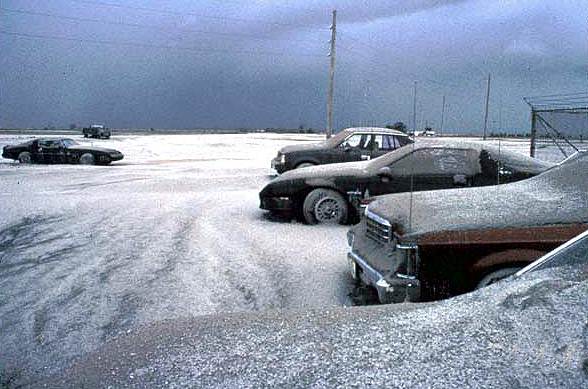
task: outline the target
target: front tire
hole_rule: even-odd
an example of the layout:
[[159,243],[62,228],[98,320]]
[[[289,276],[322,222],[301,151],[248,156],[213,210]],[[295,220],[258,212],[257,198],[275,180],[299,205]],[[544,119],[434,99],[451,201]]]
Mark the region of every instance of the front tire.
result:
[[24,151],[18,154],[18,161],[21,163],[25,164],[29,164],[32,163],[32,157],[30,152]]
[[510,267],[508,268],[504,268],[496,270],[486,275],[480,280],[475,289],[480,289],[484,287],[488,286],[508,277],[516,273],[522,267]]
[[305,220],[308,224],[329,223],[337,223],[342,224],[347,221],[348,211],[348,207],[347,203],[341,194],[333,190],[321,188],[319,188],[310,192],[306,197],[303,204],[303,215]]
[[94,165],[95,163],[95,159],[93,155],[89,153],[84,153],[86,154],[81,155],[79,161],[80,164],[85,165]]

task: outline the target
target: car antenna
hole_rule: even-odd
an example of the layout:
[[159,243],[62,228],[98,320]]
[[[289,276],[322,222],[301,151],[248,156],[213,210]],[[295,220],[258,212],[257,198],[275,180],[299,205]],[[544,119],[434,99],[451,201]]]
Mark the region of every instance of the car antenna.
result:
[[[412,221],[413,203],[414,181],[414,162],[411,164],[410,173],[410,181],[409,214],[409,226],[408,231],[412,231]],[[414,160],[414,154],[416,138],[414,143],[413,141],[411,148],[412,148],[411,153],[413,160]]]
[[[498,141],[498,154],[497,173],[497,185],[501,184],[500,183],[500,175],[502,159],[501,158],[501,138],[499,138]],[[498,191],[498,186],[497,189]]]
[[[414,160],[414,152],[416,140],[416,125],[417,127],[416,119],[417,97],[417,81],[414,81],[413,106],[413,140],[411,154]],[[414,163],[412,163],[410,170],[410,186],[409,209],[409,225],[408,230],[412,231],[413,194],[414,186]]]

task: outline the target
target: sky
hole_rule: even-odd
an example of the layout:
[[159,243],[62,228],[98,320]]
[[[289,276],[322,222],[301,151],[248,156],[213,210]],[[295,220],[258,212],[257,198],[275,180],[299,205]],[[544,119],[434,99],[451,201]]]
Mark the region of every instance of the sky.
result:
[[105,124],[113,128],[309,128],[325,129],[332,10],[337,9],[337,22],[334,117],[335,129],[361,125],[383,125],[402,121],[413,127],[413,100],[415,81],[417,95],[416,126],[440,128],[443,96],[445,96],[444,129],[477,132],[483,129],[487,77],[491,76],[488,126],[490,130],[529,131],[530,111],[522,97],[563,93],[588,92],[588,1],[390,0],[297,0],[101,0],[0,0],[0,127],[9,128]]

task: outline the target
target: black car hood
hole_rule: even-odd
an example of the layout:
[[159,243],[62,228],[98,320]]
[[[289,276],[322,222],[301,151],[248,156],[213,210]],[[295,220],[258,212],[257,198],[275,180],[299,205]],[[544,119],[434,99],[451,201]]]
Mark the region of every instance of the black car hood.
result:
[[535,177],[515,183],[486,187],[441,190],[412,193],[412,216],[410,211],[411,193],[388,195],[380,197],[369,205],[369,210],[390,221],[398,232],[408,240],[415,240],[421,235],[433,232],[548,225],[567,223],[588,223],[588,155],[584,153],[576,158],[567,161]]
[[68,147],[68,150],[89,151],[101,152],[110,154],[111,153],[119,153],[119,151],[112,149],[90,146],[79,145],[76,145]]
[[327,145],[323,142],[322,142],[317,143],[304,144],[296,145],[292,145],[286,146],[280,149],[279,152],[283,154],[287,154],[288,153],[306,151],[315,150],[319,150],[328,149]]
[[369,174],[368,169],[369,161],[361,161],[357,162],[349,162],[314,166],[287,171],[272,181],[277,182],[300,179],[327,178],[350,176],[359,177],[368,176]]

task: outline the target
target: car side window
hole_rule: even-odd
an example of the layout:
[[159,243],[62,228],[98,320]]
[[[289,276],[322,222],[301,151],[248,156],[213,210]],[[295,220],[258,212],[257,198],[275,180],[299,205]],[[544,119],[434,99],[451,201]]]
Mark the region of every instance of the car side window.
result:
[[357,135],[353,135],[341,144],[341,147],[345,148],[348,147],[354,148],[365,149],[368,147],[368,143],[370,136],[371,135],[365,134],[355,134]]
[[59,141],[49,140],[43,140],[38,142],[39,147],[45,149],[49,149],[58,148],[59,146]]
[[477,153],[475,150],[461,149],[431,148],[429,149],[419,149],[390,165],[394,173],[400,176],[415,175],[455,175],[459,174],[468,175],[472,175],[476,174],[476,163]]
[[394,136],[388,135],[377,135],[376,138],[380,138],[381,140],[382,141],[378,141],[379,146],[379,150],[386,151],[391,151],[399,147]]

